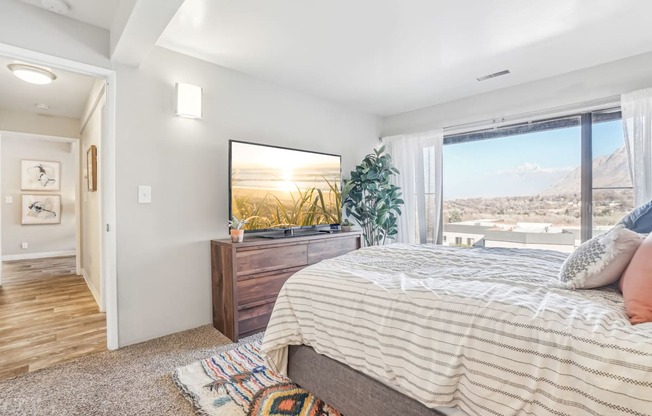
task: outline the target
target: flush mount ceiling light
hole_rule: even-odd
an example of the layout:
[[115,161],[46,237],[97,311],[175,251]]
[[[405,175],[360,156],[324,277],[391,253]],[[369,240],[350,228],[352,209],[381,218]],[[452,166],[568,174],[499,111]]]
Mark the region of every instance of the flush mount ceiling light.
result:
[[52,72],[46,69],[24,64],[9,64],[7,67],[15,76],[24,81],[30,83],[40,85],[48,84],[57,79],[57,76]]

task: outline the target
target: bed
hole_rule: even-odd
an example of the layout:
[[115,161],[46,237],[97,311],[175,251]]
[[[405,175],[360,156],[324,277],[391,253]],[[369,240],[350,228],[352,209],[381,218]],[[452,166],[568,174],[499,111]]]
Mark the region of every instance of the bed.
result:
[[[285,374],[332,405],[350,416],[396,414],[394,407],[407,410],[400,415],[450,414],[460,410],[469,415],[652,415],[652,324],[631,325],[625,313],[622,296],[615,287],[580,291],[561,289],[551,284],[567,254],[544,250],[489,248],[464,248],[394,244],[386,246],[365,248],[306,268],[291,277],[281,290],[264,337],[262,351],[271,367]],[[368,410],[381,399],[385,400],[381,410]]]

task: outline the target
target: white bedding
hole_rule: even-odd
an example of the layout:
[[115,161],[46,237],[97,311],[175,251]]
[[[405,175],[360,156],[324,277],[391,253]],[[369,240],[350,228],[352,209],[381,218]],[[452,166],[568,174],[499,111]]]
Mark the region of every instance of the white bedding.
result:
[[292,276],[281,290],[263,341],[262,351],[273,368],[286,373],[287,345],[304,344],[325,355],[364,373],[431,407],[458,406],[470,415],[652,415],[652,324],[631,325],[625,313],[621,294],[613,289],[574,291],[549,287],[548,280],[557,274],[566,254],[541,250],[461,248],[394,244],[387,246],[367,248],[308,267]]

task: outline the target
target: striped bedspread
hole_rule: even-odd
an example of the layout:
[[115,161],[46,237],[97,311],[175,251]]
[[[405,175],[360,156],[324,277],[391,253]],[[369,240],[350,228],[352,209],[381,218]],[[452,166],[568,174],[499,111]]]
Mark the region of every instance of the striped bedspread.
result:
[[553,288],[547,282],[557,274],[566,254],[542,250],[394,245],[366,248],[306,268],[289,279],[280,293],[264,338],[262,349],[270,366],[285,374],[288,345],[305,344],[318,352],[360,371],[431,407],[458,406],[470,415],[652,415],[652,324],[631,325],[625,314],[622,296],[614,289],[575,291]]

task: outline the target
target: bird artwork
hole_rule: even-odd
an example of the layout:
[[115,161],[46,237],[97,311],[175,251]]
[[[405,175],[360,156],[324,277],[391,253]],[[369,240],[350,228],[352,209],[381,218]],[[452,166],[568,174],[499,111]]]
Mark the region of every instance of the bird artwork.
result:
[[52,162],[28,160],[22,160],[22,185],[21,189],[26,190],[34,190],[43,191],[60,189],[59,177],[60,177],[60,162]]
[[43,219],[47,219],[56,218],[57,214],[52,208],[51,200],[46,200],[44,201],[36,201],[29,205],[28,208],[29,210],[28,215],[36,217]]
[[43,165],[44,164],[40,164],[35,167],[38,171],[38,177],[37,182],[39,183],[45,188],[49,185],[55,183],[56,181],[48,171]]
[[22,194],[22,224],[57,224],[61,223],[61,195],[30,195]]

